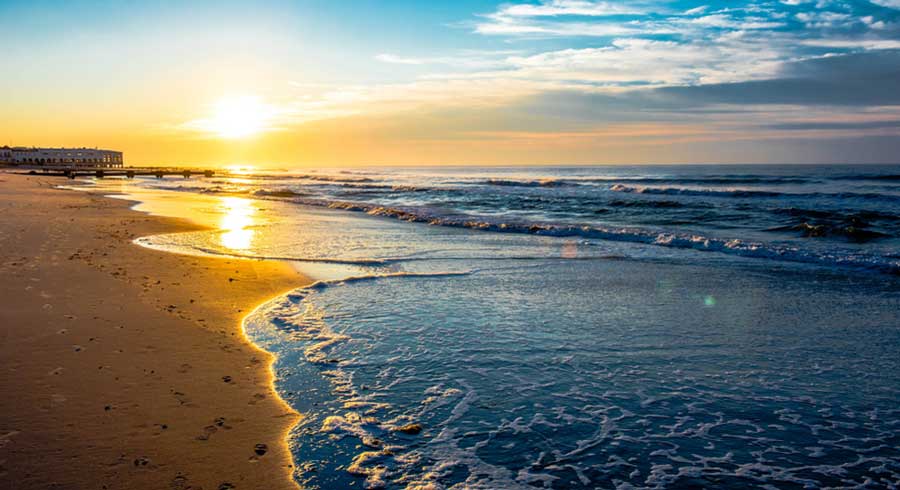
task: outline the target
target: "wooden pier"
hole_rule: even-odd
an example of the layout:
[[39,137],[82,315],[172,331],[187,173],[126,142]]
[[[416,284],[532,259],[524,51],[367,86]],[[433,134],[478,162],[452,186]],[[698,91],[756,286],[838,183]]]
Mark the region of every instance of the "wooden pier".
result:
[[169,176],[176,176],[187,178],[194,176],[211,177],[215,176],[215,170],[207,169],[168,167],[80,167],[42,166],[40,167],[20,168],[24,173],[42,175],[63,176],[72,179],[81,176],[92,176],[98,178],[111,177],[116,176],[120,177],[133,178],[137,176],[152,176],[160,179]]

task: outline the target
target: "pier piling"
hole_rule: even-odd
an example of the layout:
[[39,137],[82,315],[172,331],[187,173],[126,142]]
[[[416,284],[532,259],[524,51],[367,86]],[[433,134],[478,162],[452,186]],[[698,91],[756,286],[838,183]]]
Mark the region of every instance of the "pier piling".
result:
[[215,176],[214,170],[196,168],[172,167],[130,167],[126,168],[73,166],[35,166],[21,168],[22,173],[37,174],[62,176],[73,179],[79,176],[92,176],[96,178],[115,177],[124,177],[132,179],[138,176],[150,176],[161,179],[167,176],[181,176],[188,179],[194,176],[202,176],[208,178]]

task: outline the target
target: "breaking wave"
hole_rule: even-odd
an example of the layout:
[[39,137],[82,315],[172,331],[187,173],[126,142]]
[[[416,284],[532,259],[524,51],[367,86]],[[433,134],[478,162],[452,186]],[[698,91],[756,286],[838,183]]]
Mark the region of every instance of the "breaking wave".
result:
[[731,190],[695,189],[675,187],[651,187],[631,186],[616,184],[610,187],[611,191],[617,192],[641,194],[674,195],[742,198],[771,197],[815,198],[819,197],[839,199],[862,199],[900,201],[900,196],[871,193],[850,192],[828,193],[821,192],[803,193],[796,193],[760,190],[735,189]]
[[893,258],[850,250],[821,252],[793,246],[738,239],[725,239],[696,234],[650,230],[641,228],[512,221],[482,216],[475,216],[461,213],[449,214],[445,211],[420,207],[391,207],[365,203],[298,198],[291,201],[298,204],[363,213],[410,222],[494,232],[515,233],[560,237],[574,237],[646,244],[664,247],[730,254],[744,257],[857,269],[900,275],[900,261]]
[[514,187],[557,187],[579,185],[576,183],[571,181],[559,179],[522,180],[492,179],[487,179],[487,180],[476,182],[484,185]]

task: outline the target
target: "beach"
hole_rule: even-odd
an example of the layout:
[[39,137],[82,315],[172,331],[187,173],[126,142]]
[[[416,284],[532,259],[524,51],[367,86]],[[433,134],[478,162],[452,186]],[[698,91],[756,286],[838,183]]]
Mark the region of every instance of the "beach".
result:
[[0,316],[2,332],[2,384],[5,394],[0,400],[0,487],[21,489],[70,488],[131,489],[135,488],[210,489],[255,488],[278,489],[295,488],[285,435],[300,416],[277,397],[272,388],[271,356],[252,345],[242,334],[241,321],[258,303],[305,283],[307,279],[282,262],[196,257],[158,252],[132,244],[134,238],[146,235],[198,230],[191,222],[147,215],[129,209],[132,203],[87,193],[54,188],[64,180],[0,173],[0,290],[5,304]]

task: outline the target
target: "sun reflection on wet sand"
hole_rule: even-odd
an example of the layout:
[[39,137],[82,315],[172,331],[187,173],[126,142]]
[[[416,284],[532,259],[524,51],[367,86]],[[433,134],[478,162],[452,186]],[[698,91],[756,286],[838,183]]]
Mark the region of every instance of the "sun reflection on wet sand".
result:
[[255,225],[254,216],[257,210],[253,205],[251,200],[238,197],[221,197],[221,205],[224,212],[219,223],[219,228],[224,231],[220,236],[220,245],[233,250],[245,250],[250,249],[255,232],[251,227]]

